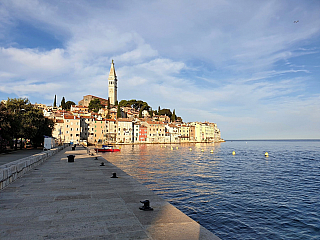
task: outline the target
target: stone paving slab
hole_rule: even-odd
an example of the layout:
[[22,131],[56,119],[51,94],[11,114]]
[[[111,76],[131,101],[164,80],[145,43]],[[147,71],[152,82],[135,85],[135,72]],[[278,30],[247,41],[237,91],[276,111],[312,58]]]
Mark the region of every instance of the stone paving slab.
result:
[[[77,146],[75,151],[71,151],[71,146],[53,156],[41,165],[30,171],[0,192],[0,239],[151,239],[186,239],[190,240],[197,239],[220,239],[212,233],[187,216],[127,174],[101,157],[96,160],[94,156],[88,155],[85,148]],[[151,211],[143,211],[138,208],[143,205],[139,201],[150,199],[150,205],[155,210]],[[75,155],[75,162],[67,162],[67,155]],[[110,178],[115,171],[119,178]],[[99,166],[103,161],[106,166]]]

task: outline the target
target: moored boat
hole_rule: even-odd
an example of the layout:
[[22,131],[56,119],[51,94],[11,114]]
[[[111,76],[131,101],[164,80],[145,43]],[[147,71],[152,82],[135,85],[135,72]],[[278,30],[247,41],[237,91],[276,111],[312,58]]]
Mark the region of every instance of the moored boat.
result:
[[119,152],[120,150],[121,149],[115,148],[113,147],[115,146],[108,146],[104,145],[100,148],[95,148],[95,151],[98,152]]

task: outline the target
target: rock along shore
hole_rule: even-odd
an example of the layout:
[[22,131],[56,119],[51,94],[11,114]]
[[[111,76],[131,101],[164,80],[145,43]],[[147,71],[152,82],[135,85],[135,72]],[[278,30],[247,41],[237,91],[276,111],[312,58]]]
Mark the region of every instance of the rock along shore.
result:
[[[0,239],[167,239],[220,239],[212,233],[155,194],[129,175],[99,156],[88,154],[86,149],[81,146],[77,146],[75,152],[69,147],[48,158],[43,163],[30,170],[0,191]],[[139,209],[143,204],[139,202],[148,199],[154,211],[143,211]],[[68,155],[75,155],[74,162],[68,162]],[[111,178],[114,172],[119,178]]]

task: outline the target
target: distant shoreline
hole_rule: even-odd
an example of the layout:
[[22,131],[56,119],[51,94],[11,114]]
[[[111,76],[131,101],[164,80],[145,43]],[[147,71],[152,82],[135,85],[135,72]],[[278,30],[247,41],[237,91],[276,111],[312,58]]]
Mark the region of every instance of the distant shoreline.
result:
[[225,140],[226,142],[239,141],[320,141],[320,139],[253,139],[249,140]]

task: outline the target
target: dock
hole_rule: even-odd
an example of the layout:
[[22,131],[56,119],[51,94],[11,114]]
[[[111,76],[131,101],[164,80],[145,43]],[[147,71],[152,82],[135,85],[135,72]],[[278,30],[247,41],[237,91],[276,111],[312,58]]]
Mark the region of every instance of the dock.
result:
[[[73,151],[70,146],[50,157],[41,164],[30,170],[0,191],[0,239],[129,239],[197,240],[207,239],[218,240],[219,238],[163,199],[126,173],[100,156],[89,154],[86,148],[78,145]],[[140,209],[144,205],[141,201],[149,200],[152,211],[145,211]],[[68,156],[74,156],[74,162],[68,162]]]

